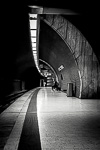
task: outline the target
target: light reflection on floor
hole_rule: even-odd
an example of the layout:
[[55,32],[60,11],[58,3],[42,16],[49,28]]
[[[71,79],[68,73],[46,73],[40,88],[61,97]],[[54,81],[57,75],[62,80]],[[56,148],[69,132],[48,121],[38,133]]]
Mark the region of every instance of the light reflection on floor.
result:
[[37,98],[37,103],[38,117],[40,136],[41,140],[42,150],[70,150],[98,150],[100,149],[100,100],[84,100],[76,98],[66,96],[66,93],[58,92],[54,92],[49,88],[44,88],[39,91]]

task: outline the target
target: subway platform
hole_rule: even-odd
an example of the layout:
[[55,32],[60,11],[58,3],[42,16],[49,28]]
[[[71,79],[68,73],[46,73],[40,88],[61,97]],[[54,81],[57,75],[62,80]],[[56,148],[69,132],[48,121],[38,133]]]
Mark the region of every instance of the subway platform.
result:
[[20,97],[5,110],[0,114],[0,150],[100,150],[100,100],[92,99],[80,99],[73,97],[67,97],[65,93],[57,91],[52,91],[52,89],[48,87],[49,88],[37,88],[29,91]]

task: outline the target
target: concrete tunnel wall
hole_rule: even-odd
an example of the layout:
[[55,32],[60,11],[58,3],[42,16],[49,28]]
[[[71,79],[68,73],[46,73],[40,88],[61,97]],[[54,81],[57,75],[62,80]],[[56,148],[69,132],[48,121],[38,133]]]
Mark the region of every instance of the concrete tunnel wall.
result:
[[[40,34],[39,53],[39,58],[44,60],[50,64],[55,70],[58,76],[59,82],[62,90],[67,90],[67,84],[69,83],[73,83],[73,96],[79,97],[80,91],[80,81],[78,71],[78,69],[75,63],[75,61],[68,47],[58,34],[50,27],[45,23],[42,21],[41,20],[40,26],[41,26],[40,30]],[[65,68],[61,71],[58,71],[58,69],[62,64],[64,67]]]
[[[10,12],[6,10],[7,14],[9,13],[10,14],[6,17],[5,14],[2,21],[2,26],[1,30],[5,32],[1,33],[2,40],[1,45],[2,49],[1,49],[0,70],[0,81],[1,85],[0,87],[0,91],[4,96],[6,89],[6,93],[8,93],[12,92],[12,86],[9,86],[9,83],[12,84],[13,80],[20,79],[20,76],[22,79],[22,73],[24,77],[27,71],[30,67],[34,68],[35,67],[34,62],[32,55],[31,44],[30,45],[29,25],[29,21],[28,14],[26,6],[22,6],[24,7],[18,5],[18,7],[10,7]],[[75,61],[76,61],[80,70],[81,75],[82,79],[82,87],[81,98],[95,98],[99,96],[100,99],[100,66],[93,50],[82,34],[67,20],[63,17],[59,15],[47,15],[44,19],[44,21],[60,35],[68,46],[70,47],[70,49],[75,57]],[[74,45],[77,45],[78,50],[77,52],[75,48],[76,46]],[[14,12],[14,16],[12,16],[12,12]],[[9,18],[9,21],[5,18]],[[33,76],[34,78],[34,74],[32,72]],[[27,80],[28,82],[28,77]]]
[[66,44],[67,45],[68,45],[77,65],[79,71],[80,81],[81,81],[80,88],[80,98],[100,98],[100,65],[98,60],[91,46],[79,30],[67,20],[63,17],[60,15],[46,15],[43,17],[42,15],[42,18],[44,21],[46,23],[59,34]]

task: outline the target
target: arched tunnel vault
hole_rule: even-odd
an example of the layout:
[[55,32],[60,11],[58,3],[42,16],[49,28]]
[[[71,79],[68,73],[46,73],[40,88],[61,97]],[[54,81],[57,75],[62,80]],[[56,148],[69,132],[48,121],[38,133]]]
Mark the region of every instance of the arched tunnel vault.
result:
[[79,97],[82,98],[100,98],[100,65],[94,52],[92,48],[88,42],[79,30],[67,20],[63,17],[60,15],[50,15],[48,14],[41,18],[44,20],[45,24],[46,23],[59,34],[64,41],[66,43],[69,48],[72,55],[77,65],[78,69],[78,71],[80,79],[80,85],[79,89],[80,93]]
[[49,67],[53,73],[55,77],[55,79],[58,83],[59,82],[57,74],[53,67],[45,61],[41,59],[39,59],[40,63],[43,63]]
[[[72,55],[70,50],[66,44],[56,32],[49,26],[43,21],[41,19],[40,26],[40,31],[39,48],[39,58],[43,60],[49,64],[53,67],[58,77],[59,83],[61,87],[62,90],[67,90],[67,84],[71,82],[72,84],[73,82],[73,96],[79,97],[80,93],[80,80],[77,67],[75,63],[75,61]],[[58,69],[62,64],[64,67],[65,68],[61,70],[63,71],[59,71]]]

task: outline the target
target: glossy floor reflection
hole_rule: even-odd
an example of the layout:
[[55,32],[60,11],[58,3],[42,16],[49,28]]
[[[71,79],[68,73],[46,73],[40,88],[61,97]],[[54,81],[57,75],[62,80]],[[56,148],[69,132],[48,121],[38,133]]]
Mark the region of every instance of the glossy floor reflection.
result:
[[100,100],[93,99],[89,100],[84,99],[84,100],[72,97],[67,97],[65,93],[55,91],[55,92],[50,89],[52,88],[37,88],[29,91],[19,98],[0,114],[0,150],[37,150],[100,150]]
[[42,150],[100,150],[100,100],[90,100],[83,99],[85,100],[69,97],[66,96],[66,93],[58,92],[54,92],[49,88],[44,88],[39,91],[39,92],[37,96],[37,111],[38,115],[39,129],[41,142]]

